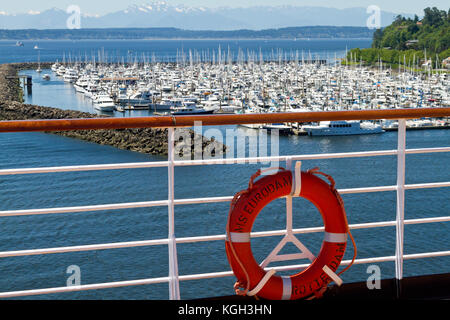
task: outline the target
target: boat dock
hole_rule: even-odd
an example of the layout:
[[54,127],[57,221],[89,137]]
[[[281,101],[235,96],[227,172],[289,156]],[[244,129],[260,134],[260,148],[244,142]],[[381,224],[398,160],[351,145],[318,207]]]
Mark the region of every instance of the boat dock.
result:
[[309,60],[298,56],[292,60],[266,61],[256,59],[254,54],[248,53],[248,57],[243,57],[238,61],[231,61],[221,58],[214,61],[202,61],[189,56],[174,63],[139,61],[132,63],[114,63],[76,62],[68,64],[54,63],[51,68],[56,75],[73,84],[78,91],[93,99],[98,95],[109,94],[117,106],[133,106],[135,110],[147,107],[152,111],[165,111],[195,103],[196,107],[216,112],[235,113],[257,113],[369,110],[415,108],[434,108],[450,106],[450,80],[447,73],[440,71],[423,74],[413,71],[397,72],[389,68],[372,69],[359,66],[343,66],[336,61],[328,64],[326,60]]

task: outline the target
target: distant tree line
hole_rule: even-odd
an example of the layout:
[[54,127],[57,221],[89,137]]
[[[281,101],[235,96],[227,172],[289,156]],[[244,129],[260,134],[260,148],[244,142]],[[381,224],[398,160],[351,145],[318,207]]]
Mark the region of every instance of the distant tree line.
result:
[[383,49],[373,48],[363,49],[355,48],[348,52],[346,61],[343,63],[355,63],[357,64],[362,62],[366,65],[373,65],[380,62],[388,64],[398,65],[399,64],[414,67],[414,66],[420,68],[422,63],[426,60],[431,62],[432,66],[436,67],[436,61],[439,67],[441,62],[448,57],[450,57],[450,49],[437,53],[430,52],[426,50],[413,50],[415,49],[403,50]]
[[373,48],[390,48],[398,50],[406,50],[412,48],[422,50],[426,49],[434,53],[442,52],[450,47],[450,11],[440,10],[435,7],[424,9],[424,17],[421,21],[416,14],[414,18],[408,18],[398,15],[393,23],[382,30],[380,29],[374,32],[373,41]]
[[440,62],[444,59],[450,56],[450,11],[440,10],[435,7],[424,9],[424,16],[421,21],[417,15],[413,18],[408,18],[398,15],[392,24],[383,29],[377,29],[373,35],[373,39],[372,48],[366,49],[362,49],[356,48],[349,51],[347,57],[347,62],[363,61],[368,64],[373,64],[380,61],[385,63],[396,64],[416,65],[419,61],[432,60],[433,66]]
[[33,29],[21,30],[0,30],[0,39],[5,40],[29,40],[44,39],[65,40],[102,39],[209,39],[273,39],[318,38],[372,38],[374,31],[364,27],[344,27],[322,26],[314,26],[310,27],[296,27],[275,29],[257,30],[213,31],[201,31],[185,30],[174,28],[125,28],[103,29],[84,29],[72,30],[66,29],[50,30],[37,30]]

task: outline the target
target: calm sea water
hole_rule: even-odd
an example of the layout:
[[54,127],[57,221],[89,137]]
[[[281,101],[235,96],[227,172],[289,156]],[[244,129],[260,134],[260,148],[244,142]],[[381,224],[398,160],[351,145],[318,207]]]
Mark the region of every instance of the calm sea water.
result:
[[[159,200],[167,199],[167,168],[152,168],[96,172],[62,173],[0,177],[0,211]],[[0,218],[0,251],[5,251],[145,240],[167,238],[167,207],[142,209]],[[168,276],[168,253],[167,246],[147,247],[0,259],[0,292],[65,286],[68,277],[67,266],[76,265],[81,268],[81,284],[119,281]],[[0,169],[130,162],[160,161],[166,158],[137,153],[44,133],[0,134]],[[175,169],[176,199],[233,195],[247,186],[248,178],[260,167],[256,165],[221,165],[223,166],[180,167]],[[384,157],[314,161],[304,161],[303,169],[318,167],[335,178],[338,188],[396,185],[396,157]],[[394,131],[378,135],[343,137],[316,137],[280,136],[279,149],[282,155],[308,154],[396,149],[397,136]],[[176,237],[224,234],[229,203],[176,206]],[[396,192],[343,195],[349,224],[396,220]],[[229,269],[222,241],[177,245],[180,275],[227,271]],[[424,225],[410,225],[405,227],[405,254],[448,250],[450,226],[447,222]],[[450,190],[444,188],[427,190],[410,190],[406,192],[406,218],[410,219],[449,215],[450,209]],[[27,96],[26,101],[38,104],[85,111],[93,111],[92,107],[63,82],[55,80],[45,84],[36,79],[32,96]],[[42,299],[168,299],[168,284],[152,285],[32,297]],[[407,156],[406,183],[438,182],[450,180],[448,154]],[[358,248],[358,258],[395,255],[395,228],[387,227],[353,231]],[[233,294],[234,277],[207,280],[181,282],[181,297],[185,299]],[[450,133],[445,130],[407,131],[407,148],[437,147],[448,146]],[[279,200],[266,207],[256,221],[254,231],[285,229],[285,202]],[[404,261],[405,276],[449,272],[450,257]],[[294,228],[310,227],[323,225],[319,213],[310,203],[301,199],[294,199]],[[254,239],[252,246],[257,260],[262,260],[275,246],[281,238]],[[355,265],[342,278],[347,282],[367,280],[367,265]],[[322,234],[299,235],[298,237],[316,255],[320,249]],[[378,263],[384,278],[393,278],[395,274],[394,262]],[[350,244],[344,259],[352,259],[352,249]],[[1,57],[4,61],[11,59],[21,62],[24,57]],[[225,129],[248,130],[229,126],[219,128],[223,133]],[[332,51],[327,47],[331,42],[322,42],[323,50]],[[48,42],[49,46],[58,47],[63,42]],[[295,252],[290,246],[283,253]],[[175,47],[175,43],[165,42],[170,48]],[[211,48],[216,47],[217,42],[211,42]],[[54,49],[64,53],[64,48]]]
[[[365,39],[340,39],[320,40],[313,39],[309,40],[208,40],[112,40],[104,41],[94,40],[72,41],[65,40],[55,41],[35,40],[23,41],[25,47],[16,47],[16,41],[0,41],[0,63],[38,61],[39,53],[41,61],[64,61],[69,62],[90,60],[117,61],[132,62],[136,60],[141,61],[151,61],[154,55],[157,61],[175,61],[183,52],[189,60],[189,49],[195,57],[195,52],[202,57],[212,57],[214,51],[217,59],[219,47],[223,57],[229,53],[236,60],[240,50],[245,56],[249,52],[255,53],[258,60],[260,52],[265,59],[278,59],[279,53],[288,58],[295,57],[297,50],[300,60],[303,55],[306,60],[310,58],[331,59],[345,55],[346,50],[357,47],[364,48],[371,46],[371,40]],[[34,49],[36,45],[38,50]]]

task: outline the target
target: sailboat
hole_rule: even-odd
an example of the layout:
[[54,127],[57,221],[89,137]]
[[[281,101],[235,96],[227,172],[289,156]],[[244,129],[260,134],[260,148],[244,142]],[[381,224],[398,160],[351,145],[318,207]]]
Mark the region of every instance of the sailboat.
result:
[[38,53],[38,69],[36,71],[37,73],[41,73],[42,71],[40,67],[40,50]]

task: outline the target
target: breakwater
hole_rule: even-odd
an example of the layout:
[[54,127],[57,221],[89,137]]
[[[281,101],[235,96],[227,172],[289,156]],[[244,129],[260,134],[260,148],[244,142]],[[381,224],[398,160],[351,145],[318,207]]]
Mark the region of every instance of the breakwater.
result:
[[[60,119],[75,119],[107,117],[84,112],[32,105],[22,103],[22,93],[19,80],[17,77],[18,71],[37,68],[37,64],[31,63],[18,63],[10,64],[0,65],[0,121],[15,120]],[[74,131],[52,132],[67,137],[80,139],[104,145],[109,145],[121,149],[156,155],[168,155],[168,129],[150,128],[140,128],[138,129],[104,130],[86,130]],[[208,139],[196,133],[192,130],[189,130],[192,141],[202,141],[202,147],[203,151],[207,149],[210,154],[212,149],[214,153],[220,153],[225,151],[226,147],[219,142],[213,139]],[[47,66],[41,64],[41,67],[46,68]],[[176,145],[184,142],[178,141]],[[195,150],[192,146],[192,154]]]

